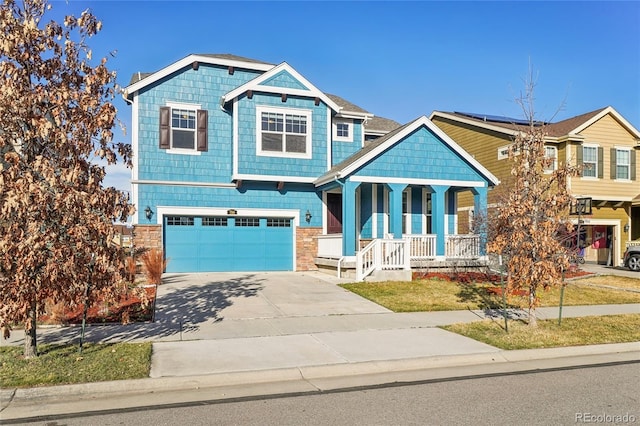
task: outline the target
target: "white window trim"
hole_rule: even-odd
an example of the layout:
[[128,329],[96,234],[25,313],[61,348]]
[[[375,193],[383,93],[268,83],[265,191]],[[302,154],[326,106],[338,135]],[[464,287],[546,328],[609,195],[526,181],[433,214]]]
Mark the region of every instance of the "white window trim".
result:
[[[623,147],[615,146],[616,154],[616,174],[615,181],[620,182],[631,182],[631,148],[629,147]],[[619,165],[618,160],[618,151],[624,151],[628,152],[628,157],[629,161],[625,164],[627,167],[627,177],[625,178],[618,178],[617,173],[617,166]]]
[[[310,110],[275,107],[267,105],[258,105],[256,108],[256,155],[261,156],[287,158],[297,158],[312,159],[312,111]],[[306,153],[293,153],[283,152],[263,151],[261,148],[261,137],[262,133],[261,124],[262,126],[261,117],[263,112],[268,112],[286,115],[286,114],[301,115],[305,116],[307,120],[306,145]]]
[[497,159],[500,160],[507,159],[508,157],[508,151],[510,147],[513,144],[508,144],[510,145],[505,145],[498,148],[497,151]]
[[[333,140],[341,142],[353,142],[353,133],[354,127],[353,120],[343,119],[334,118],[332,127],[333,129]],[[337,124],[347,124],[348,128],[349,136],[347,137],[342,136],[338,136],[337,131]]]
[[544,146],[545,152],[545,158],[547,158],[546,155],[546,151],[548,148],[553,149],[554,153],[554,162],[553,162],[551,170],[545,168],[544,173],[547,174],[553,173],[553,171],[556,171],[558,167],[558,150],[556,146],[546,145]]
[[599,145],[597,144],[583,144],[583,156],[582,161],[583,171],[584,169],[584,164],[586,163],[584,159],[584,148],[594,148],[596,151],[596,156],[594,168],[595,172],[595,176],[584,176],[584,170],[582,175],[582,179],[589,180],[599,180],[598,175],[598,151]]
[[[197,150],[197,111],[203,108],[198,104],[192,104],[176,102],[166,102],[165,106],[169,107],[171,108],[170,117],[170,148],[165,150],[168,154],[189,155],[199,156],[203,153]],[[173,109],[193,110],[196,115],[196,127],[194,130],[194,149],[177,148],[173,148],[173,133],[172,118],[171,116]]]
[[[422,216],[421,214],[422,220],[422,234],[427,234],[427,221],[431,221],[431,225],[433,226],[432,216],[434,212],[428,213],[427,208],[427,202],[428,196],[432,194],[427,188],[423,188],[422,193]],[[433,197],[432,199],[432,209],[433,207]]]
[[406,213],[403,213],[403,221],[405,229],[404,235],[412,235],[412,199],[411,194],[412,196],[412,191],[410,187],[404,189],[402,194],[407,194],[407,209]]

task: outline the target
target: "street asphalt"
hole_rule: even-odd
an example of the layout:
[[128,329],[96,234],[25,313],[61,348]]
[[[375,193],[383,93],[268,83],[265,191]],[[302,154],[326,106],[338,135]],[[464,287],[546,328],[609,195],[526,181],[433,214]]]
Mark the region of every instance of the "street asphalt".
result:
[[[403,381],[423,380],[434,375],[452,375],[537,368],[543,365],[564,365],[618,361],[636,361],[640,359],[640,342],[621,344],[515,351],[505,351],[441,329],[436,326],[491,318],[501,322],[502,313],[490,311],[463,311],[408,313],[395,313],[343,289],[336,284],[349,281],[318,272],[274,273],[232,273],[166,274],[158,291],[155,322],[147,324],[89,326],[84,337],[91,342],[154,341],[150,379],[22,389],[1,389],[0,394],[0,420],[6,422],[81,412],[167,404],[196,400],[222,399],[281,393],[314,392],[329,389]],[[640,304],[563,307],[563,317],[633,313],[640,313]],[[39,329],[39,343],[78,341],[80,329],[76,326]],[[558,308],[538,308],[539,319],[558,318]],[[17,329],[2,345],[22,344],[24,336]],[[584,269],[594,273],[615,274],[617,270],[590,265]],[[510,311],[512,318],[523,316],[522,312]]]

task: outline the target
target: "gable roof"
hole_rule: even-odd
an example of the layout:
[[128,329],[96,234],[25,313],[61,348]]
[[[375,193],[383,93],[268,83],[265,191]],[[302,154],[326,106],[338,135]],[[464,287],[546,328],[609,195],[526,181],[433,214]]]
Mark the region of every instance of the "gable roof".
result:
[[127,99],[131,99],[131,95],[137,91],[171,74],[196,62],[224,66],[229,66],[242,69],[246,69],[260,71],[267,71],[275,65],[264,62],[229,54],[191,54],[154,73],[136,73],[131,79],[129,86],[126,87],[124,95]]
[[[262,74],[222,96],[221,103],[223,105],[231,101],[249,90],[253,90],[270,93],[283,93],[307,97],[312,96],[319,98],[332,109],[337,112],[341,110],[341,107],[325,94],[317,88],[288,64],[283,62]],[[283,71],[285,71],[290,74],[303,85],[309,90],[296,89],[274,86],[263,85],[262,83]]]
[[394,120],[378,116],[374,116],[367,120],[364,125],[365,129],[365,134],[379,135],[383,135],[398,128],[402,125]]
[[[577,136],[582,131],[609,113],[615,119],[628,131],[634,135],[634,137],[640,141],[640,132],[612,107],[609,106],[553,123],[545,123],[547,134],[549,138],[560,138],[566,136]],[[447,119],[472,125],[505,134],[514,136],[528,129],[529,124],[520,124],[521,120],[513,120],[510,123],[508,119],[497,119],[493,116],[478,114],[472,114],[456,112],[449,112],[433,111],[430,118],[438,117]]]
[[343,161],[334,166],[327,172],[314,181],[315,186],[320,186],[336,179],[348,176],[401,141],[414,131],[423,126],[433,132],[441,141],[452,149],[488,180],[490,184],[497,185],[500,181],[490,172],[434,124],[425,116],[421,116],[413,121],[401,126],[370,143]]

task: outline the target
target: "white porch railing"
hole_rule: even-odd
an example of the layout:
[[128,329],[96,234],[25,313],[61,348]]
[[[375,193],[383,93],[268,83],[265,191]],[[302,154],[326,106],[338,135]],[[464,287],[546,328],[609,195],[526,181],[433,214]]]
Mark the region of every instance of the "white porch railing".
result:
[[338,258],[342,257],[342,234],[330,234],[326,235],[318,235],[318,257],[331,258]]
[[[361,280],[375,270],[393,270],[410,269],[410,261],[415,260],[437,260],[436,249],[437,235],[429,234],[421,235],[416,234],[412,235],[404,235],[403,239],[374,239],[365,247],[356,253],[356,280]],[[445,253],[442,260],[467,259],[476,259],[480,257],[480,239],[478,235],[470,234],[466,235],[445,235]],[[318,236],[318,257],[337,259],[342,259],[342,234],[331,234]]]
[[637,246],[639,246],[640,244],[640,239],[638,239],[636,240],[628,241],[624,244],[626,244],[626,247]]
[[480,237],[477,235],[470,234],[466,235],[445,235],[445,258],[466,259],[472,259],[480,256]]
[[361,281],[368,275],[375,270],[410,270],[410,239],[404,239],[400,240],[392,239],[375,239],[368,244],[365,248],[356,253],[356,280]]
[[433,234],[415,235],[405,235],[404,238],[410,240],[410,258],[413,260],[417,260],[434,259],[436,256],[436,245],[437,235]]

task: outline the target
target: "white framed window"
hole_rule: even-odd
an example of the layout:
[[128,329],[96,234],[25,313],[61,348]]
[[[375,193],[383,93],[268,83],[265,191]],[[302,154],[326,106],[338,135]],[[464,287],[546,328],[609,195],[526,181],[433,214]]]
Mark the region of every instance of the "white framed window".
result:
[[256,136],[257,155],[270,156],[311,158],[311,136],[312,132],[311,123],[312,115],[311,111],[294,109],[259,106],[256,110],[257,119]]
[[168,148],[167,152],[171,153],[199,155],[201,150],[198,149],[197,133],[198,119],[198,112],[202,106],[199,105],[168,102],[166,105],[169,110],[169,144],[164,148]]
[[411,209],[411,190],[412,189],[408,188],[403,191],[402,196],[402,212],[403,216],[402,225],[402,234],[411,234],[412,230],[411,221],[412,214]]
[[509,145],[502,146],[497,149],[497,159],[500,160],[507,159],[509,155],[509,151],[511,144]]
[[551,160],[546,166],[544,170],[545,173],[551,173],[557,169],[557,147],[553,146],[545,146],[545,159]]
[[425,189],[423,192],[423,225],[422,234],[433,234],[432,219],[432,193],[428,192]]
[[583,145],[583,172],[582,176],[587,177],[598,178],[598,146],[588,145]]
[[621,180],[630,180],[630,165],[631,153],[629,148],[615,148],[615,162],[616,166],[615,173],[615,178]]
[[353,120],[335,119],[333,123],[333,138],[335,141],[352,142],[353,140]]

